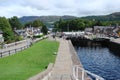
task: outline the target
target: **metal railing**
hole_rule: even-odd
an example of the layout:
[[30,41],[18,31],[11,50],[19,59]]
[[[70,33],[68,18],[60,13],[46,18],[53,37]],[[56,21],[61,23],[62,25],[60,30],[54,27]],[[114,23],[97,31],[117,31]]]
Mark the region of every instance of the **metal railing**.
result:
[[[89,79],[92,80],[93,80],[92,78],[94,78],[95,78],[95,80],[103,80],[105,79],[93,73],[91,73],[91,72],[86,70],[82,68],[78,65],[75,65],[73,68],[73,78],[76,80],[86,80],[86,75],[91,75],[89,76],[93,77]],[[79,77],[79,74],[81,74],[81,77]]]

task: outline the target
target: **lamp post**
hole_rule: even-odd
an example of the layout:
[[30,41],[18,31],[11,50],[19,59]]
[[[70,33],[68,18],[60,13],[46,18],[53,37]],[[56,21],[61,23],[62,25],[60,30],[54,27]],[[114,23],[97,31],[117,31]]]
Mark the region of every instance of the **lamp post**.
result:
[[67,26],[68,29],[67,29],[69,33],[69,22]]

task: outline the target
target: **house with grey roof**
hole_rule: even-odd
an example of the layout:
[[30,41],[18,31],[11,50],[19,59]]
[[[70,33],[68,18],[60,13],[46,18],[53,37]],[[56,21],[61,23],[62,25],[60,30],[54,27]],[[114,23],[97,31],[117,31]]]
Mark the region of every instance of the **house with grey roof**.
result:
[[41,28],[28,27],[22,30],[15,30],[15,31],[18,35],[23,37],[25,39],[28,37],[32,38],[33,36],[37,36],[41,34]]
[[94,26],[94,34],[100,34],[110,37],[117,37],[119,35],[117,34],[120,29],[119,27],[106,26]]
[[114,27],[108,26],[94,26],[94,33],[109,33],[107,34],[113,33],[113,31]]

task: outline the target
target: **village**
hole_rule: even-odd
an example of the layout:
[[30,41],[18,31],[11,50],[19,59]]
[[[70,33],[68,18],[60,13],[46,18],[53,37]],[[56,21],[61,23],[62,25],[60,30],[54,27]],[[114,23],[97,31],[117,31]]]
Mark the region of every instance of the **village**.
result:
[[[95,26],[92,28],[85,28],[85,30],[81,32],[84,32],[86,34],[92,34],[98,36],[110,37],[115,38],[119,38],[120,36],[120,26],[114,26],[116,27],[112,26],[113,27],[109,26]],[[44,34],[41,32],[41,28],[29,27],[27,27],[27,28],[19,30],[14,30],[15,34],[22,37],[24,39],[28,39],[26,38],[33,39],[34,39],[38,37],[38,38]],[[0,31],[0,44],[2,45],[4,42],[4,38],[3,33],[4,32]],[[49,33],[53,31],[51,30],[47,32],[49,32]],[[66,35],[70,33],[68,32],[67,32]]]
[[[23,39],[24,40],[28,39],[32,40],[36,38],[39,38],[44,35],[43,34],[41,31],[41,28],[27,27],[27,28],[19,30],[14,30],[15,35],[17,36],[21,36]],[[3,31],[0,31],[0,42],[1,48],[6,48],[3,46],[5,45],[4,41]],[[4,44],[4,45],[3,45],[3,44]]]

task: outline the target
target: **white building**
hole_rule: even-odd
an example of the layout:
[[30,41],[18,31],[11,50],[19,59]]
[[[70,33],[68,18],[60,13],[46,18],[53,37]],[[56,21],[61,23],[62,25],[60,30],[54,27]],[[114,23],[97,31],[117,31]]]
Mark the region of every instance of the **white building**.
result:
[[93,28],[85,28],[85,32],[93,32]]
[[43,34],[41,32],[41,28],[28,27],[23,30],[15,30],[16,33],[26,39],[28,37],[32,38],[33,36],[37,36]]

